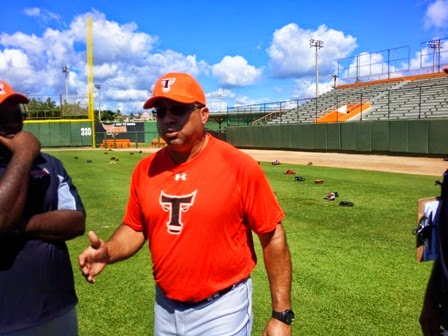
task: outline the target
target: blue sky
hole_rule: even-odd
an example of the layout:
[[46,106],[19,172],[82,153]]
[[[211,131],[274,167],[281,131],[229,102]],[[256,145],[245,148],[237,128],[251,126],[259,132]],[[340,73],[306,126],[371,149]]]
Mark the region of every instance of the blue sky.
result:
[[[68,64],[70,71],[67,83],[69,95],[83,101],[87,88],[86,63],[86,18],[91,16],[93,24],[93,70],[94,82],[101,85],[100,96],[102,109],[120,110],[125,114],[140,112],[154,82],[162,74],[171,71],[183,71],[194,75],[203,85],[211,112],[231,106],[290,100],[314,96],[316,91],[316,48],[310,48],[310,39],[324,41],[323,48],[318,49],[320,93],[330,89],[333,83],[332,74],[338,74],[338,61],[373,52],[376,65],[384,62],[384,51],[404,47],[409,53],[411,71],[420,67],[421,42],[448,37],[448,0],[435,0],[319,1],[281,0],[273,1],[237,0],[216,1],[206,0],[139,1],[79,0],[70,2],[49,0],[22,0],[3,4],[0,14],[0,78],[9,82],[15,89],[33,96],[55,96],[66,93],[66,84],[62,67]],[[448,51],[442,55],[441,64],[448,64]],[[95,90],[96,105],[99,91]],[[341,71],[339,80],[345,77]]]

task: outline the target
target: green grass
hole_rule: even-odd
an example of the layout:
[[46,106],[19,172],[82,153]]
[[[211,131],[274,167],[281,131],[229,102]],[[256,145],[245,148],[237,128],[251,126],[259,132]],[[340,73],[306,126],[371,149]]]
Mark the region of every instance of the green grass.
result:
[[[442,176],[425,176],[284,164],[277,166],[262,162],[262,166],[287,216],[284,222],[293,261],[293,307],[296,313],[293,331],[295,335],[357,335],[405,335],[421,335],[418,318],[431,263],[416,263],[415,258],[415,238],[411,232],[416,224],[417,199],[438,195],[441,189],[433,183]],[[91,286],[81,277],[77,264],[77,256],[89,243],[85,235],[69,242],[79,300],[78,315],[81,335],[152,335],[154,291],[149,254],[146,246],[133,258],[107,267],[97,279],[97,284]],[[54,155],[61,159],[79,190],[87,210],[87,230],[95,230],[103,239],[107,239],[121,222],[126,204],[131,173],[138,161],[149,154],[108,151],[50,151]],[[260,335],[270,314],[270,295],[258,241],[256,247],[259,257],[259,264],[253,273],[255,317],[253,335]],[[282,174],[289,168],[307,180],[301,182],[294,181],[294,177]],[[324,200],[325,194],[336,190],[340,196],[334,201]],[[337,204],[343,200],[354,202],[354,207],[341,207]],[[108,164],[111,156],[119,157],[116,165]],[[313,184],[314,179],[325,179],[324,184]]]

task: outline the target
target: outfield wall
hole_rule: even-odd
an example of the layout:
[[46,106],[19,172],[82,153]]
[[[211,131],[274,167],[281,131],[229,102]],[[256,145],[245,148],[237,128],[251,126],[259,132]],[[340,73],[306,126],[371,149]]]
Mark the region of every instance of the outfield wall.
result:
[[25,121],[24,130],[32,133],[38,138],[41,143],[42,147],[94,147],[94,140],[93,136],[95,136],[95,146],[97,146],[105,139],[118,138],[116,139],[127,138],[132,142],[137,144],[150,143],[153,139],[158,137],[156,122],[105,123],[96,123],[94,131],[92,128],[92,122],[89,120],[48,120],[46,121]]
[[[226,130],[225,139],[235,147],[316,151],[377,153],[424,156],[448,156],[448,120],[437,120],[425,119],[423,120],[394,120],[315,124],[302,124],[251,126],[229,126]],[[43,147],[93,147],[93,133],[91,121],[87,120],[80,121],[57,121],[25,122],[24,129],[37,136]],[[116,137],[121,138],[130,138],[132,142],[144,143],[149,146],[154,138],[158,138],[156,122],[145,122],[143,129],[138,128],[134,129],[130,128]],[[99,123],[96,127],[96,144],[109,137],[106,130]]]
[[[30,120],[25,122],[24,130],[32,133],[40,140],[42,147],[98,147],[104,139],[130,139],[133,146],[144,145],[151,145],[155,139],[159,139],[156,121],[138,122],[129,122],[117,123],[113,122],[95,123],[93,130],[91,120]],[[207,129],[215,130],[221,127],[213,120],[207,123]]]
[[93,134],[92,129],[92,122],[88,120],[73,121],[73,120],[60,120],[56,121],[25,121],[24,130],[32,133],[39,139],[42,147],[67,147],[88,146],[92,146],[92,138]]
[[228,142],[239,148],[277,149],[331,152],[357,152],[425,156],[443,156],[448,155],[448,120],[394,120],[315,124],[303,124],[251,126],[231,126],[226,129],[226,138]]

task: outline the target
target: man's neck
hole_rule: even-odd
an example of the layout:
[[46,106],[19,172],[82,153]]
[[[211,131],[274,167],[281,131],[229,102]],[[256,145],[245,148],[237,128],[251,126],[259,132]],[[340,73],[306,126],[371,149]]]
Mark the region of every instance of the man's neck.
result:
[[197,144],[193,146],[191,150],[187,152],[180,152],[173,150],[169,147],[168,146],[168,151],[169,155],[175,164],[181,164],[190,161],[200,153],[204,149],[208,142],[208,135],[206,134],[205,133],[201,140]]

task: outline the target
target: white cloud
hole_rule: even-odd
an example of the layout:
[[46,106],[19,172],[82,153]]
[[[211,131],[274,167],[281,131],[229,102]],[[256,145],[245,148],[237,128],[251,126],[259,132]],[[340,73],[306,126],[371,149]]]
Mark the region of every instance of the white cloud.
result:
[[305,99],[315,97],[315,93],[316,91],[315,86],[315,82],[314,82],[307,80],[296,80],[298,79],[294,80],[294,86],[292,90],[292,98],[297,99]]
[[39,16],[41,12],[40,8],[34,7],[32,8],[26,8],[24,11],[25,14],[32,17],[37,17]]
[[235,102],[235,106],[245,106],[249,105],[266,103],[271,101],[271,100],[263,98],[256,99],[243,95],[245,96],[240,96],[236,97]]
[[278,78],[298,77],[306,75],[311,76],[315,71],[315,63],[316,47],[310,47],[310,39],[323,41],[323,48],[318,49],[318,55],[319,67],[323,72],[332,73],[337,69],[337,63],[338,59],[347,57],[357,46],[356,39],[349,35],[345,36],[343,32],[337,31],[333,29],[328,29],[325,25],[321,25],[316,31],[302,29],[296,23],[291,23],[275,31],[271,45],[268,49],[268,54],[270,58],[270,65],[272,76]]
[[220,90],[213,91],[206,94],[207,101],[207,105],[209,108],[211,112],[219,112],[226,111],[227,109],[228,103],[227,105],[226,99],[234,99],[236,96],[234,92],[228,89],[218,89]]
[[262,69],[258,69],[253,66],[248,64],[247,60],[241,56],[225,56],[220,63],[216,64],[212,66],[212,73],[213,75],[223,87],[237,87],[250,85],[258,81],[262,74]]
[[187,72],[193,76],[197,76],[207,65],[203,62],[198,62],[195,55],[188,55],[186,56],[182,54],[172,50],[166,50],[164,51],[147,55],[146,63],[149,63],[152,68],[154,68],[157,78],[164,73],[173,71],[180,72]]
[[40,23],[43,24],[47,24],[53,21],[53,22],[57,22],[59,23],[61,18],[58,14],[51,12],[45,9],[36,7],[31,7],[33,8],[25,8],[24,11],[25,15],[30,16],[28,17],[33,17],[37,18]]
[[93,13],[77,16],[70,25],[70,31],[74,36],[74,40],[81,43],[85,43],[86,39],[87,18],[91,16],[92,22],[92,35],[93,55],[96,63],[102,64],[104,62],[125,61],[130,60],[142,63],[145,55],[149,53],[154,48],[154,44],[158,41],[158,37],[149,35],[138,31],[138,26],[134,23],[129,23],[121,25],[116,22],[107,20],[104,14],[94,10]]
[[98,82],[97,81],[101,83],[103,80],[108,78],[114,75],[119,69],[118,64],[114,63],[105,63],[97,65],[95,63],[93,66],[94,70],[93,71],[95,75],[95,82]]
[[424,19],[424,24],[426,29],[434,28],[437,30],[446,30],[448,27],[448,0],[436,0],[428,6]]
[[215,98],[217,99],[225,97],[224,98],[234,97],[235,95],[233,91],[226,89],[221,89],[207,93],[207,98]]
[[[86,19],[91,16],[93,24],[93,70],[94,82],[101,84],[101,106],[112,109],[119,108],[124,112],[133,111],[146,100],[155,81],[161,74],[172,71],[188,72],[199,79],[204,85],[212,84],[206,95],[209,106],[215,110],[227,103],[231,106],[235,103],[239,105],[274,101],[280,99],[311,97],[315,95],[315,48],[310,46],[310,39],[323,40],[323,48],[318,50],[320,91],[326,90],[334,84],[330,75],[337,73],[339,60],[347,59],[347,68],[354,60],[353,53],[357,47],[357,40],[346,32],[336,30],[323,25],[312,28],[303,28],[295,23],[288,24],[273,32],[269,47],[261,59],[269,58],[269,67],[259,63],[254,65],[247,55],[240,51],[223,54],[219,63],[209,64],[194,54],[186,54],[165,46],[161,36],[141,31],[135,22],[121,23],[108,19],[105,14],[95,10],[77,16],[64,24],[59,15],[38,7],[31,7],[23,10],[28,19],[44,25],[41,33],[27,34],[19,32],[8,34],[0,32],[0,72],[5,80],[10,81],[17,90],[45,95],[52,93],[56,96],[65,93],[65,82],[62,67],[68,65],[70,69],[68,81],[70,94],[84,96],[87,90],[86,29]],[[426,7],[424,23],[434,36],[443,37],[448,28],[448,0],[422,0]],[[361,65],[360,74],[366,76],[370,72],[383,72],[386,64],[396,71],[402,68],[401,64],[387,62],[384,54],[369,54],[357,51]],[[264,38],[262,42],[254,42],[253,51],[259,54],[267,44]],[[411,70],[420,67],[420,52],[411,60]],[[431,65],[433,58],[423,52],[422,59],[425,66]],[[446,64],[447,55],[441,54],[442,62]],[[252,95],[266,97],[253,99]],[[276,98],[265,98],[271,95]],[[374,64],[372,68],[366,64]]]
[[[77,16],[68,24],[61,26],[56,15],[37,7],[26,9],[26,15],[43,20],[53,20],[40,35],[18,33],[10,34],[0,34],[0,71],[6,69],[4,79],[11,82],[17,90],[37,94],[58,96],[65,93],[65,78],[61,68],[66,65],[71,69],[68,78],[69,95],[85,95],[87,91],[87,43],[86,38],[87,18],[92,17],[93,75],[95,83],[101,84],[101,106],[113,110],[119,108],[124,114],[128,110],[135,110],[137,104],[142,105],[147,98],[156,80],[161,74],[172,71],[188,72],[196,77],[205,76],[213,77],[224,94],[221,100],[217,97],[213,98],[213,92],[207,94],[209,102],[216,108],[227,101],[234,101],[238,104],[265,102],[269,99],[250,99],[245,96],[238,98],[231,88],[246,87],[259,84],[264,75],[265,68],[252,65],[241,55],[223,57],[220,63],[210,65],[193,55],[186,55],[174,50],[160,48],[161,41],[158,36],[139,31],[138,26],[133,22],[122,24],[110,20],[102,13],[95,10]],[[325,41],[324,48],[319,51],[322,56],[322,72],[330,65],[334,66],[334,60],[347,54],[356,47],[355,40],[351,37],[322,26],[315,31],[305,31],[292,23],[276,32],[269,51],[271,58],[271,70],[274,77],[293,77],[308,72],[312,75],[314,67],[314,53],[309,47],[309,38],[318,38]],[[293,42],[300,38],[304,44],[299,47]],[[95,98],[99,93],[95,90]]]
[[28,56],[24,52],[20,50],[10,49],[6,49],[0,52],[0,73],[5,74],[7,73],[9,77],[14,77],[18,79],[22,82],[29,82],[35,75],[34,70],[29,61]]
[[[148,90],[152,87],[155,80],[163,73],[170,71],[182,71],[190,73],[195,76],[208,71],[208,65],[203,61],[198,61],[195,55],[184,55],[172,50],[161,50],[154,54],[154,49],[160,38],[139,31],[135,23],[120,24],[109,20],[101,12],[93,11],[74,18],[66,29],[46,28],[41,36],[29,35],[18,32],[13,34],[0,33],[0,70],[3,79],[11,83],[16,90],[23,92],[31,92],[36,96],[40,94],[58,100],[60,94],[65,95],[65,76],[62,70],[62,66],[69,65],[68,84],[69,96],[85,95],[87,91],[87,17],[92,17],[93,72],[94,82],[101,84],[101,108],[119,108],[123,111],[134,110],[139,103],[141,108],[149,94]],[[26,10],[27,16],[40,17],[45,14],[38,8],[30,8]],[[99,93],[95,89],[95,96]]]
[[[0,57],[5,57],[6,50],[14,51],[17,54],[24,54],[27,58],[21,58],[22,62],[26,62],[26,65],[16,66],[9,67],[4,79],[21,85],[15,89],[33,92],[36,94],[47,94],[52,93],[56,95],[64,91],[64,75],[62,72],[62,66],[66,65],[70,65],[72,69],[70,76],[70,82],[74,82],[77,88],[80,84],[75,81],[77,77],[72,71],[83,71],[85,62],[81,58],[81,54],[76,53],[73,48],[74,42],[72,34],[68,31],[63,32],[47,28],[41,37],[33,35],[27,35],[19,32],[11,35],[5,34],[0,34],[0,52],[3,48],[3,53]],[[22,71],[26,67],[30,72]],[[58,89],[59,92],[53,92]],[[22,79],[26,76],[26,80]]]

